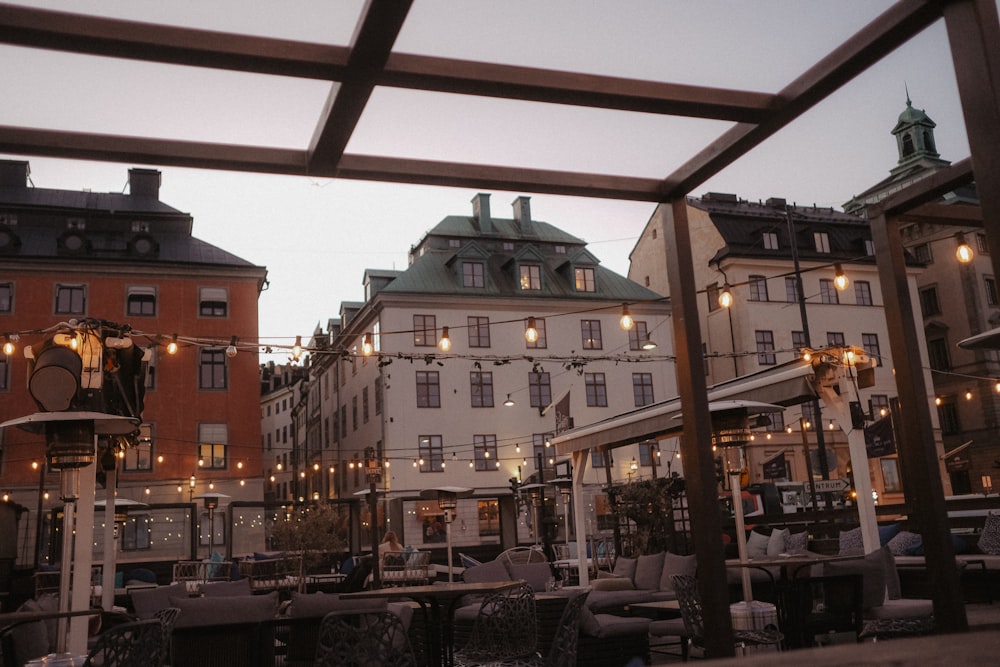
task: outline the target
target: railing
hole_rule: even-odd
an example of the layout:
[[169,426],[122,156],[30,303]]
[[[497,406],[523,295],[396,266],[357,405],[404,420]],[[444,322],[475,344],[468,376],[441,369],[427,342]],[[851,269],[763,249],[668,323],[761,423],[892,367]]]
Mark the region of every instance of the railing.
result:
[[381,555],[381,581],[383,586],[408,585],[414,585],[427,584],[430,579],[430,559],[431,553],[427,551],[414,551],[410,552],[388,552]]
[[303,566],[302,555],[284,555],[278,558],[262,560],[244,560],[239,562],[240,576],[249,579],[251,592],[265,592],[273,590],[287,590],[300,588],[303,582]]

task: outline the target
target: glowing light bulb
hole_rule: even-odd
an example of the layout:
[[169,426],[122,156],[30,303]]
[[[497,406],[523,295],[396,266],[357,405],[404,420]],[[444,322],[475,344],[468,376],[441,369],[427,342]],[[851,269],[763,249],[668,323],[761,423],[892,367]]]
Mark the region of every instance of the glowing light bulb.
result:
[[849,280],[844,273],[840,263],[835,264],[835,271],[834,286],[839,291],[843,291],[849,286]]
[[621,317],[619,322],[622,329],[627,331],[632,329],[634,325],[634,320],[630,314],[628,306],[623,304]]
[[730,285],[729,286],[728,282],[724,284],[723,288],[718,297],[718,303],[721,308],[730,308],[734,302],[734,297],[732,293]]
[[529,343],[535,343],[538,339],[538,332],[536,326],[536,321],[534,317],[528,317],[525,330],[525,340]]
[[442,334],[438,344],[439,349],[445,352],[449,351],[451,347],[451,343],[449,335],[449,327],[443,325],[442,330]]

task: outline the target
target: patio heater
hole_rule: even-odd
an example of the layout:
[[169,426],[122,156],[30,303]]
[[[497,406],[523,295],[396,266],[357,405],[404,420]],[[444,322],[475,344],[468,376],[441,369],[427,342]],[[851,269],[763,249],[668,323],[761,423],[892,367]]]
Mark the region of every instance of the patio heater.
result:
[[379,542],[377,512],[378,507],[377,498],[377,486],[382,480],[382,466],[376,455],[375,448],[368,446],[364,451],[366,480],[369,484],[369,493],[368,498],[370,517],[370,531],[373,563],[372,564],[372,586],[376,589],[381,588],[379,554]]
[[111,611],[114,601],[114,585],[118,543],[121,533],[120,526],[123,527],[128,518],[129,509],[144,507],[149,507],[144,503],[132,499],[113,497],[114,489],[108,484],[113,510],[113,521],[108,522],[108,499],[95,500],[95,507],[104,510],[105,532],[104,556],[102,580],[101,608],[107,611]]
[[219,493],[205,493],[195,497],[199,499],[203,499],[205,507],[208,513],[209,557],[211,559],[214,549],[214,512],[219,505],[221,500],[231,498],[228,495]]
[[543,539],[542,532],[542,522],[544,511],[544,502],[545,504],[544,489],[549,485],[542,483],[533,483],[520,486],[520,490],[528,493],[532,508],[532,520],[534,528],[536,548]]
[[446,535],[448,574],[448,582],[453,583],[453,562],[451,525],[453,521],[458,499],[469,497],[475,492],[472,488],[464,487],[447,486],[421,490],[420,497],[426,499],[437,499],[439,509],[443,510]]
[[570,504],[572,496],[572,488],[573,482],[571,478],[565,477],[561,477],[551,480],[551,484],[557,487],[561,494],[564,506],[564,520],[565,540],[568,548],[570,540],[570,524],[569,520],[570,514]]

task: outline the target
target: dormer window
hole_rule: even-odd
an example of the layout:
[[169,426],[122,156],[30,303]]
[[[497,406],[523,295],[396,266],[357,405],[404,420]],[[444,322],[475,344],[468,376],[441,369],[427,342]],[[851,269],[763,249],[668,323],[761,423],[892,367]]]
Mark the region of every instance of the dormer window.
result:
[[460,239],[449,239],[449,247],[452,248],[459,248],[463,245]]
[[779,248],[777,232],[763,232],[762,239],[763,248],[769,250],[778,250]]
[[595,272],[594,268],[586,267],[579,267],[574,269],[575,289],[579,292],[596,292]]
[[555,254],[566,254],[567,250],[565,245],[556,245],[555,247],[554,245],[554,250]]
[[864,242],[865,252],[867,256],[875,256],[875,251],[874,242],[870,239],[865,239]]
[[830,253],[829,235],[825,232],[814,232],[814,240],[816,252],[825,254]]
[[462,265],[463,267],[463,286],[469,288],[485,288],[485,266],[483,262],[471,261],[464,261]]
[[81,230],[81,231],[86,229],[86,221],[82,218],[69,218],[67,221],[67,229],[72,230]]
[[541,289],[541,267],[537,265],[526,264],[519,267],[519,279],[520,289],[524,291],[535,291]]

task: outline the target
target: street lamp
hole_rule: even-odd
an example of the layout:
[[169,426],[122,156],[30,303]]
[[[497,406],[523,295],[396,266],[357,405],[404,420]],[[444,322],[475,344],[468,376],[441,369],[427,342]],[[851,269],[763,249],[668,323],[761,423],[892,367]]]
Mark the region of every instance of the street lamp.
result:
[[370,530],[373,562],[372,573],[372,583],[374,589],[381,588],[379,556],[378,549],[379,541],[377,515],[377,486],[382,480],[382,466],[376,455],[375,448],[368,446],[364,451],[366,480],[369,484],[369,494]]
[[420,491],[420,497],[426,499],[437,499],[438,505],[444,514],[447,548],[448,578],[450,584],[453,580],[453,562],[451,530],[450,526],[454,519],[454,513],[457,507],[457,499],[471,496],[474,492],[473,488],[463,487],[447,486],[427,489]]

